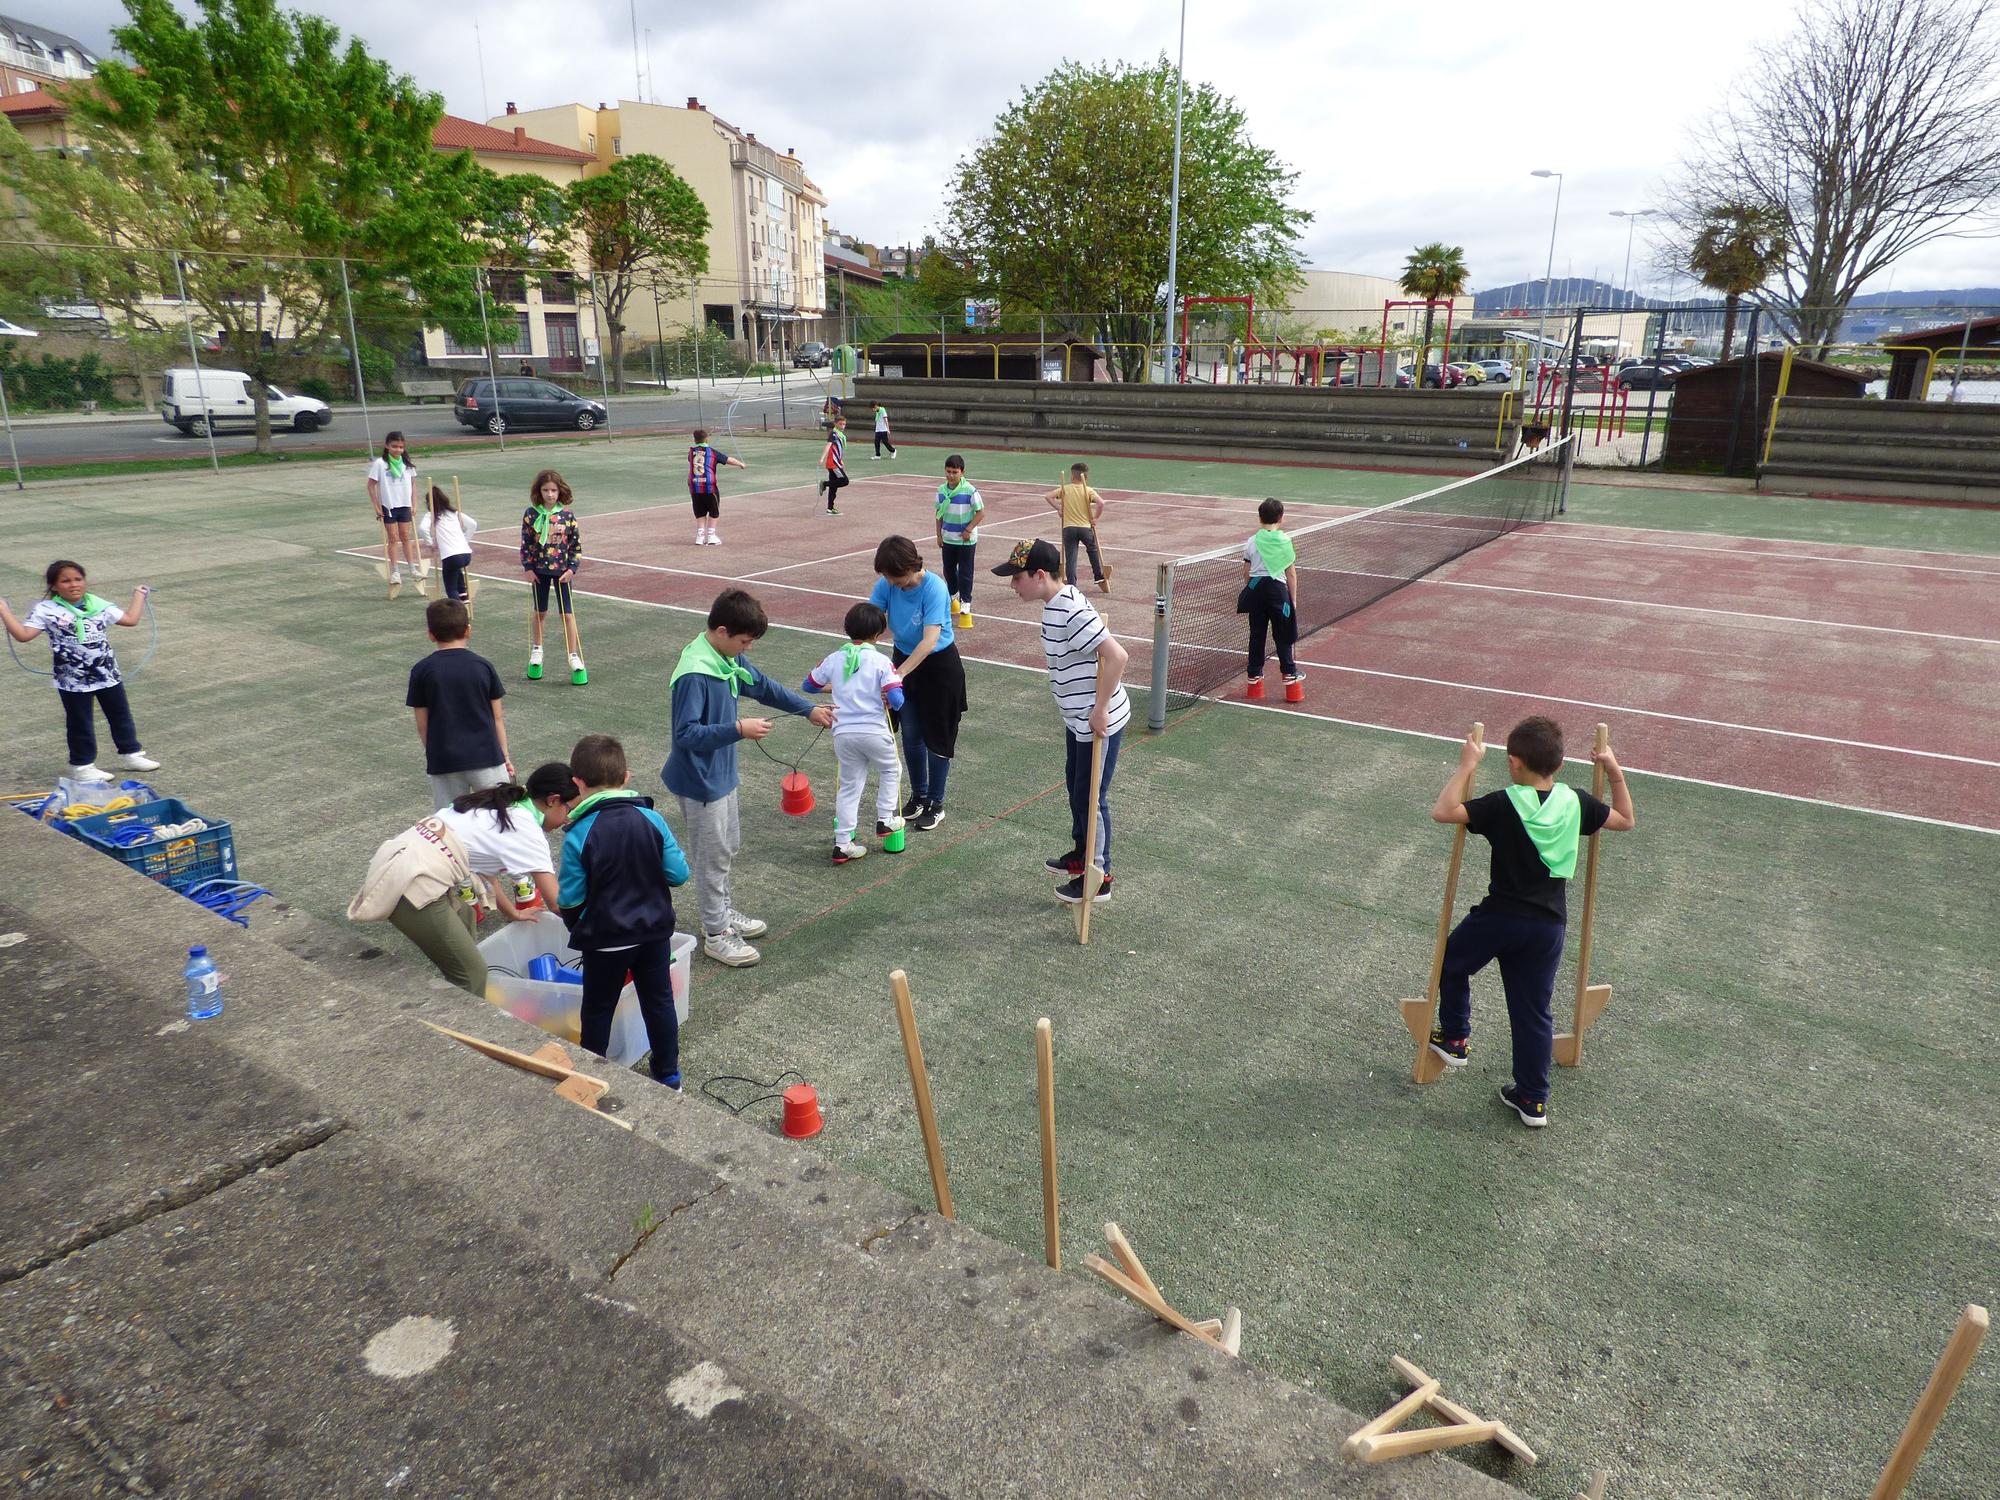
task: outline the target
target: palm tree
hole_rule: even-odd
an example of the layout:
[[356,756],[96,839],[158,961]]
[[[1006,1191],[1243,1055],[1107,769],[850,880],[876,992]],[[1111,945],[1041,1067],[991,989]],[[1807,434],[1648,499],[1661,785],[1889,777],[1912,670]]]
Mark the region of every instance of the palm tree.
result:
[[1782,267],[1788,252],[1782,216],[1768,206],[1746,201],[1722,201],[1701,211],[1694,239],[1687,253],[1688,270],[1704,285],[1725,295],[1725,322],[1721,356],[1725,361],[1731,356],[1740,303],[1744,295],[1757,291]]
[[[1433,329],[1434,309],[1430,304],[1463,294],[1470,279],[1462,247],[1433,242],[1419,247],[1407,257],[1399,285],[1406,296],[1423,298],[1426,302],[1423,344],[1416,372],[1416,383],[1421,386]],[[1440,363],[1440,385],[1443,380],[1443,359]]]

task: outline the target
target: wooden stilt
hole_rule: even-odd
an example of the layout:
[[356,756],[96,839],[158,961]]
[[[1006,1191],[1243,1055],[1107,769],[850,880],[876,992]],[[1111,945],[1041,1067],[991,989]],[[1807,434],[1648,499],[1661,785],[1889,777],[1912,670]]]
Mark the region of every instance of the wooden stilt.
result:
[[1384,1411],[1350,1434],[1343,1446],[1347,1453],[1359,1457],[1361,1445],[1381,1435],[1391,1432],[1423,1408],[1439,1392],[1439,1381],[1428,1379]]
[[1593,1471],[1589,1492],[1577,1495],[1576,1500],[1603,1500],[1609,1471],[1600,1467]]
[[1870,1500],[1892,1500],[1901,1495],[1987,1332],[1990,1319],[1986,1307],[1973,1303],[1964,1309],[1958,1324],[1871,1495]]
[[[1444,1421],[1453,1424],[1469,1424],[1481,1420],[1468,1408],[1439,1394],[1426,1403],[1427,1409]],[[1497,1443],[1524,1463],[1532,1465],[1538,1462],[1538,1455],[1514,1431],[1503,1422],[1494,1438]],[[1412,1362],[1400,1356],[1393,1356],[1390,1367],[1403,1379],[1415,1387],[1430,1381],[1430,1377]]]
[[1223,1319],[1190,1320],[1169,1305],[1116,1224],[1107,1222],[1104,1227],[1105,1238],[1119,1262],[1116,1266],[1094,1253],[1085,1257],[1085,1266],[1135,1302],[1175,1328],[1236,1356],[1240,1347],[1241,1317],[1239,1309],[1228,1309]]
[[[1412,1079],[1420,1085],[1436,1081],[1446,1067],[1444,1060],[1429,1049],[1429,1041],[1437,1010],[1444,953],[1451,929],[1456,893],[1466,839],[1466,828],[1462,824],[1455,827],[1426,994],[1422,999],[1406,999],[1401,1002],[1402,1015],[1415,1043]],[[1483,723],[1474,722],[1470,736],[1483,747]]]
[[1036,1045],[1041,1134],[1045,1253],[1046,1262],[1053,1270],[1061,1270],[1060,1230],[1055,1138],[1055,1106],[1053,1074],[1052,1027],[1050,1019],[1044,1016],[1036,1023]]
[[934,1112],[930,1088],[906,973],[899,968],[890,973],[890,984],[895,1004],[938,1211],[946,1219],[956,1219]]
[[1100,787],[1105,742],[1103,735],[1093,735],[1093,740],[1087,805],[1083,871],[1081,877],[1082,900],[1078,906],[1077,927],[1079,944],[1088,946],[1092,908],[1102,881],[1102,873],[1096,865],[1099,835]]
[[[1613,989],[1608,984],[1592,985],[1589,981],[1594,932],[1594,921],[1601,833],[1594,833],[1588,838],[1583,912],[1579,937],[1572,1030],[1554,1037],[1552,1046],[1553,1060],[1562,1067],[1580,1066],[1584,1035],[1609,1003]],[[1593,766],[1592,794],[1602,801],[1607,775],[1601,765]],[[1610,747],[1608,724],[1597,724],[1593,749],[1601,751]]]
[[[1401,1356],[1392,1359],[1392,1370],[1414,1387],[1410,1393],[1350,1435],[1343,1446],[1349,1456],[1370,1463],[1489,1441],[1494,1441],[1525,1462],[1534,1464],[1537,1455],[1503,1422],[1481,1417],[1441,1394],[1440,1382]],[[1399,1431],[1400,1426],[1422,1408],[1441,1418],[1443,1425]]]

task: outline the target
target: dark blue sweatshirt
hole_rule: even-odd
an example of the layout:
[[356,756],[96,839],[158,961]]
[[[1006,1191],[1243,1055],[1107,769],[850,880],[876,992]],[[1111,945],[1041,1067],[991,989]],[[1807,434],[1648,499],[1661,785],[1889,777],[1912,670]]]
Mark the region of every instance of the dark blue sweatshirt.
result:
[[689,867],[671,831],[648,798],[623,788],[594,793],[579,803],[568,824],[561,851],[558,906],[577,950],[588,951],[670,940],[676,923],[670,888],[689,880]]

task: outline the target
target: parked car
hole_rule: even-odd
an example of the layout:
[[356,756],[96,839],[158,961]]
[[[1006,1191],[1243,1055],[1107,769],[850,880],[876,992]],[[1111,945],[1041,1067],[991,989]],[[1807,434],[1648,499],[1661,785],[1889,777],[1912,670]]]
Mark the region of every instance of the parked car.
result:
[[530,428],[565,428],[588,432],[609,422],[605,404],[583,397],[551,382],[531,377],[503,377],[497,381],[483,377],[470,380],[461,388],[454,405],[454,414],[459,424],[491,433]]
[[824,367],[830,363],[830,349],[823,343],[815,341],[801,344],[794,350],[793,363],[795,368],[807,369]]
[[1503,359],[1483,359],[1472,361],[1482,372],[1486,382],[1511,382],[1515,373],[1511,362]]
[[1680,372],[1674,368],[1656,365],[1637,365],[1626,369],[1617,376],[1618,387],[1626,390],[1659,389],[1670,389]]
[[1475,385],[1483,383],[1487,377],[1485,371],[1477,361],[1457,361],[1450,364],[1448,368],[1459,376],[1461,383]]
[[1428,363],[1424,365],[1421,384],[1425,389],[1446,389],[1455,388],[1464,382],[1456,366],[1447,366],[1442,369],[1435,363]]
[[[186,435],[205,436],[209,431],[255,427],[252,377],[241,371],[186,367],[165,371],[160,409],[164,421]],[[308,396],[288,394],[267,384],[265,388],[272,428],[311,432],[331,423],[332,409],[324,402]]]

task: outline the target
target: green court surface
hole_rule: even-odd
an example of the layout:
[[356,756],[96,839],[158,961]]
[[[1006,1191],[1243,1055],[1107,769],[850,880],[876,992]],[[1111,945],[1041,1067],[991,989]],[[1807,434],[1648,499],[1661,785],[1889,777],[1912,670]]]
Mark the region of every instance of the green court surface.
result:
[[[1505,1014],[1491,970],[1476,982],[1472,1065],[1419,1090],[1395,1002],[1423,989],[1449,839],[1425,814],[1453,759],[1439,739],[1217,705],[1175,716],[1164,736],[1129,735],[1115,787],[1118,889],[1083,950],[1040,862],[1068,844],[1058,725],[1041,672],[976,663],[946,823],[900,856],[827,864],[834,762],[801,720],[780,724],[771,753],[804,758],[822,805],[805,820],[779,811],[779,765],[746,746],[737,904],[772,923],[761,966],[731,972],[697,959],[683,1058],[689,1081],[799,1071],[819,1088],[828,1128],[808,1148],[928,1202],[930,1192],[886,976],[909,972],[960,1218],[1031,1254],[1042,1244],[1032,1028],[1054,1020],[1066,1263],[1077,1266],[1116,1219],[1174,1305],[1198,1317],[1243,1308],[1245,1358],[1363,1411],[1392,1400],[1391,1355],[1412,1357],[1475,1411],[1505,1418],[1545,1457],[1508,1475],[1533,1495],[1568,1499],[1603,1465],[1614,1497],[1861,1495],[1874,1482],[1963,1305],[2000,1294],[2000,1092],[1993,1084],[2000,861],[1996,835],[1637,775],[1638,830],[1606,839],[1593,976],[1615,988],[1579,1071],[1557,1070],[1549,1130],[1528,1133],[1493,1098],[1508,1074]],[[392,603],[356,549],[379,543],[355,465],[43,485],[12,500],[0,589],[23,611],[49,557],[76,556],[107,598],[155,584],[161,645],[131,692],[161,790],[233,823],[243,872],[314,915],[337,922],[374,847],[430,807],[403,682],[426,645],[415,591]],[[473,644],[501,668],[515,761],[525,770],[591,731],[621,736],[640,790],[659,793],[672,659],[702,621],[682,610],[588,597],[581,606],[591,686],[521,681],[521,591],[495,582],[482,593]],[[1995,514],[1577,484],[1570,519],[1599,524],[2000,555]],[[503,455],[493,448],[440,455],[489,535],[509,533],[535,467],[556,463],[576,487],[581,516],[655,506],[676,537],[687,528],[679,439],[619,438]],[[1093,458],[1098,487],[1366,506],[1431,484],[1409,474]],[[2000,1439],[2000,1351],[1988,1348],[1961,1390],[1907,1493],[1933,1499],[1991,1494]],[[48,685],[13,675],[0,739],[5,790],[46,789],[63,760],[60,716]],[[748,442],[724,510],[813,477],[810,441]],[[793,684],[830,646],[824,635],[776,628],[753,659]],[[975,479],[1055,480],[1057,455],[973,453]],[[934,473],[943,450],[904,446],[895,471]],[[1474,844],[1460,904],[1484,888],[1485,858]],[[401,964],[422,962],[385,926],[371,933]],[[117,635],[128,666],[145,652],[145,627]],[[756,571],[755,557],[726,550],[704,564]]]

